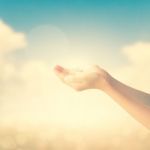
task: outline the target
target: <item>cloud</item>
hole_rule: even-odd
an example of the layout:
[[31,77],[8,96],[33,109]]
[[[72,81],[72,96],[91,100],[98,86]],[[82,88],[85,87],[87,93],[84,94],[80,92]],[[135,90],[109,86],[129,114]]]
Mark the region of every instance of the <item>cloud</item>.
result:
[[0,55],[4,55],[9,53],[18,49],[24,48],[26,45],[27,44],[26,39],[24,33],[19,32],[15,32],[12,28],[1,20],[0,21]]
[[[83,62],[83,65],[87,59],[83,60],[77,57],[69,51],[69,42],[64,32],[62,32],[59,28],[51,26],[43,26],[33,29],[28,36],[23,33],[14,31],[11,27],[2,21],[0,23],[0,48],[0,53],[1,57],[0,62],[0,124],[6,126],[6,125],[17,128],[26,128],[37,127],[36,136],[42,131],[49,136],[53,134],[56,138],[56,132],[61,132],[61,128],[67,128],[69,133],[71,134],[69,129],[76,129],[73,131],[79,131],[80,136],[82,132],[87,137],[91,137],[90,132],[96,134],[91,136],[95,142],[95,138],[99,136],[98,141],[99,144],[99,139],[103,139],[108,146],[107,138],[114,139],[114,135],[117,135],[118,139],[132,135],[137,135],[134,133],[140,133],[136,131],[136,122],[132,120],[126,112],[125,112],[108,97],[102,93],[90,90],[81,93],[77,93],[73,90],[61,83],[53,73],[53,68],[54,63],[61,62],[68,66],[72,64],[80,66]],[[150,43],[142,42],[138,42],[123,47],[121,51],[128,61],[121,68],[117,69],[116,75],[122,80],[140,89],[148,90],[150,87],[150,78],[149,80],[150,72],[147,67],[150,65]],[[31,59],[27,59],[22,62],[18,61],[15,55],[10,54],[18,52],[15,50],[24,48],[29,43],[30,44],[26,50],[27,54]],[[13,61],[5,57],[6,53],[14,57]],[[53,132],[48,133],[46,129],[53,130]],[[116,144],[116,140],[109,140],[113,143]],[[50,63],[45,60],[45,58],[50,59]],[[23,55],[24,54],[21,50],[19,54]],[[81,49],[82,53],[87,52]],[[65,59],[70,57],[70,60]],[[64,130],[64,135],[67,133]],[[26,37],[28,37],[28,43]]]
[[[109,132],[108,129],[116,129],[114,132],[116,131],[119,125],[123,125],[128,118],[124,120],[122,116],[126,116],[124,112],[116,105],[104,94],[100,94],[96,91],[89,91],[81,93],[76,93],[71,89],[61,83],[53,73],[53,64],[59,62],[67,62],[66,65],[74,64],[74,67],[77,63],[79,65],[85,61],[80,59],[78,60],[74,54],[70,55],[72,51],[69,52],[69,42],[64,32],[62,32],[59,28],[50,26],[49,25],[35,28],[30,32],[28,36],[23,33],[24,37],[28,37],[29,45],[26,50],[26,54],[31,58],[27,59],[20,63],[17,59],[14,64],[14,62],[5,58],[5,57],[0,61],[1,65],[0,75],[1,91],[0,97],[1,101],[1,107],[0,111],[1,121],[10,123],[13,122],[19,123],[19,122],[35,124],[45,123],[48,124],[54,124],[59,126],[72,127],[99,127],[100,126],[103,133],[107,130],[107,134]],[[23,48],[24,43],[27,43],[25,38],[24,41],[16,47],[6,48],[2,50],[1,54],[5,55],[14,51],[18,48]],[[125,65],[120,72],[128,74],[134,74],[131,70],[135,69],[135,63],[132,69],[131,66]],[[126,57],[132,59],[130,51],[125,53]],[[24,51],[20,51],[20,58],[24,53]],[[10,29],[12,32],[17,35],[19,34]],[[9,42],[9,38],[6,38],[6,43]],[[70,60],[65,59],[67,54]],[[21,43],[18,35],[18,41],[17,43]],[[46,60],[50,58],[50,63]],[[118,122],[118,126],[116,126],[115,122]],[[125,71],[125,67],[126,67],[128,71]],[[110,127],[110,123],[112,123],[111,128]],[[57,57],[58,53],[60,55]],[[129,80],[131,78],[126,78]],[[120,118],[122,120],[119,122]],[[7,24],[7,28],[9,28]],[[128,51],[126,47],[126,51]]]
[[150,65],[150,42],[138,42],[131,44],[123,47],[121,52],[124,54],[127,59],[128,60],[126,64],[125,64],[120,68],[118,69],[116,75],[117,73],[118,77],[130,85],[135,87],[135,88],[143,90],[148,92],[150,88],[150,70],[148,66]]
[[0,21],[0,92],[4,91],[5,87],[7,86],[10,81],[11,80],[15,77],[16,71],[16,67],[14,63],[10,60],[6,58],[6,54],[11,54],[11,52],[16,51],[18,49],[20,49],[25,48],[25,47],[27,44],[26,38],[24,33],[14,31],[11,27],[1,20]]
[[146,42],[139,42],[135,43],[131,45],[126,46],[122,49],[124,54],[125,54],[129,61],[134,65],[145,65],[145,63],[150,63],[150,43]]

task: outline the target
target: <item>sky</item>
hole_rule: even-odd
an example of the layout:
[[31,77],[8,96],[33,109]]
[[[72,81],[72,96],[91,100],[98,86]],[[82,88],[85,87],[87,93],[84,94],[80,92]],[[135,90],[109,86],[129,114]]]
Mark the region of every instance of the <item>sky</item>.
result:
[[[83,50],[88,41],[89,44],[89,48],[87,51],[90,55],[94,53],[93,51],[99,55],[101,55],[100,49],[103,49],[103,54],[105,58],[101,63],[108,63],[104,60],[111,58],[115,60],[111,63],[116,65],[125,59],[118,51],[119,51],[122,45],[127,45],[139,41],[148,41],[150,37],[148,33],[150,24],[149,17],[149,13],[150,2],[147,0],[142,1],[138,0],[126,0],[121,1],[117,0],[93,0],[95,1],[87,0],[48,0],[43,1],[37,0],[24,0],[20,1],[16,0],[1,0],[0,10],[1,18],[15,29],[24,32],[28,33],[37,27],[45,25],[54,26],[66,34],[65,35],[73,45],[79,45],[78,49],[83,45]],[[117,55],[118,59],[114,59]]]
[[119,127],[123,127],[129,132],[136,127],[145,128],[133,119],[121,108],[106,95],[100,91],[90,90],[78,93],[61,83],[55,76],[53,72],[53,68],[57,63],[67,67],[85,67],[86,65],[97,64],[105,69],[120,80],[130,85],[145,91],[149,91],[150,85],[150,72],[147,68],[150,64],[150,1],[146,0],[93,0],[27,0],[0,0],[0,78],[0,108],[1,123],[14,124],[28,124],[37,125],[45,124],[53,126],[61,126],[69,128],[97,128],[107,134],[111,131],[115,132]]

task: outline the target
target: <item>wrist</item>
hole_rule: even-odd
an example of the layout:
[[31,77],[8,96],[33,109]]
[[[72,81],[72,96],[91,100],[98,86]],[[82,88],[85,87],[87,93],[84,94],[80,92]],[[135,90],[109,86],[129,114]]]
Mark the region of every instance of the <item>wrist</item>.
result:
[[104,72],[99,74],[99,79],[97,83],[97,89],[104,91],[106,94],[110,88],[111,88],[113,80],[114,80],[112,76],[108,73],[106,71],[102,71]]

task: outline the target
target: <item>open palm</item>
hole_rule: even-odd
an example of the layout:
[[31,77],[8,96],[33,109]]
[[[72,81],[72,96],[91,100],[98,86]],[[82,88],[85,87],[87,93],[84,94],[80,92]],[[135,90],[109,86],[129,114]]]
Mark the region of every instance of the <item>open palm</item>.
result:
[[99,81],[100,81],[100,79],[102,84],[102,79],[104,74],[106,74],[106,72],[102,69],[96,65],[95,65],[93,66],[92,66],[88,68],[83,70],[71,69],[67,69],[60,66],[56,66],[54,69],[54,70],[56,74],[62,81],[76,90],[81,91],[86,89],[97,88],[99,88],[97,87],[101,85],[98,85]]

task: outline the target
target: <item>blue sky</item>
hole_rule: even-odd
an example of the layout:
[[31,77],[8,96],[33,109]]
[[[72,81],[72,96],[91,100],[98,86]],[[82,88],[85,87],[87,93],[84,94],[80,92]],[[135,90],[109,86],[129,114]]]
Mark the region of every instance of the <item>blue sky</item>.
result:
[[0,16],[5,22],[18,31],[24,32],[28,35],[31,30],[39,26],[46,25],[50,25],[55,26],[61,29],[66,35],[70,41],[77,41],[76,44],[81,43],[85,44],[89,43],[92,51],[98,52],[99,51],[93,48],[98,46],[92,43],[101,43],[100,50],[102,47],[103,54],[105,59],[107,58],[109,53],[114,61],[113,62],[115,65],[119,63],[114,59],[116,56],[120,63],[125,59],[119,54],[120,50],[124,45],[128,45],[140,41],[150,41],[150,1],[146,0],[82,0],[20,0],[0,0]]
[[96,27],[96,29],[106,28],[107,29],[117,33],[117,36],[124,38],[128,36],[129,40],[129,34],[131,39],[139,36],[144,39],[149,39],[149,36],[147,34],[150,27],[150,23],[149,19],[150,15],[150,2],[147,0],[105,0],[43,0],[45,1],[39,0],[0,0],[0,17],[17,29],[27,31],[36,26],[42,24],[48,24],[48,23],[57,25],[61,27],[68,32],[72,30],[80,28],[84,30],[84,26],[92,27]]

